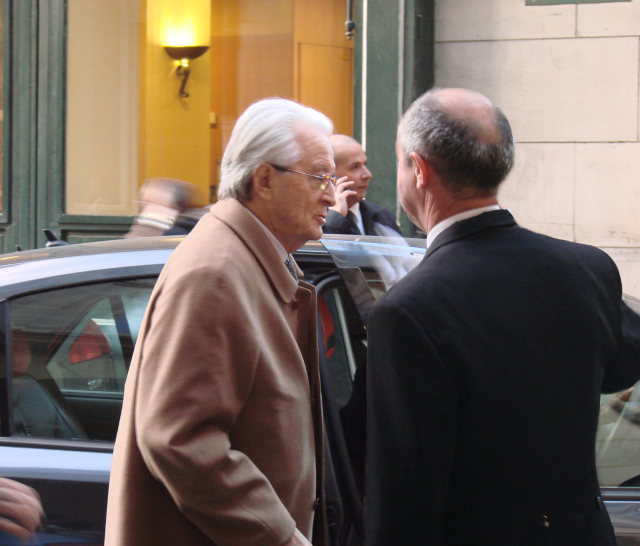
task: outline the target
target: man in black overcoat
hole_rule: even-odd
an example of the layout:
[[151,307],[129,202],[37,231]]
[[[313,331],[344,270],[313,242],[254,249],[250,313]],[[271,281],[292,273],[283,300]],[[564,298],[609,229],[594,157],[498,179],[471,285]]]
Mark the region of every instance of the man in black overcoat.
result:
[[613,392],[632,386],[640,377],[640,318],[623,303],[619,271],[608,255],[593,247],[550,238],[519,227],[509,211],[499,208],[496,191],[513,164],[514,140],[506,116],[484,96],[464,89],[433,90],[418,98],[401,120],[397,142],[399,199],[410,219],[428,234],[428,249],[422,262],[378,301],[368,317],[367,454],[365,497],[365,546],[593,546],[616,545],[613,530],[600,493],[595,462],[595,441],[601,392]]

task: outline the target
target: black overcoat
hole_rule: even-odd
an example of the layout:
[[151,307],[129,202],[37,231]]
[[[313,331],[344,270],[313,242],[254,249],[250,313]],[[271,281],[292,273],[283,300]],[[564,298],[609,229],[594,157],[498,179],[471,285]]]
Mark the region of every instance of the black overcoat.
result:
[[613,392],[632,386],[640,377],[640,318],[621,301],[621,282],[616,266],[607,254],[593,247],[550,238],[519,227],[507,210],[495,210],[457,223],[438,236],[419,265],[380,299],[369,315],[367,379],[367,453],[365,515],[366,546],[418,545],[493,546],[600,546],[616,544],[609,518],[601,499],[595,464],[595,441],[601,392]]

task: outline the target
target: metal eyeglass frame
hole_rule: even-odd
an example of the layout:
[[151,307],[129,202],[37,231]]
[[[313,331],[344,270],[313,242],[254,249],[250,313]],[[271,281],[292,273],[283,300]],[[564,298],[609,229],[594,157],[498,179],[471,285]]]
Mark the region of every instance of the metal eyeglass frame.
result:
[[298,174],[300,174],[320,180],[319,186],[319,190],[324,191],[327,187],[330,182],[334,188],[336,184],[337,180],[336,176],[330,174],[322,175],[315,175],[299,171],[284,167],[274,164],[268,164],[275,169],[280,171],[287,172],[292,172]]

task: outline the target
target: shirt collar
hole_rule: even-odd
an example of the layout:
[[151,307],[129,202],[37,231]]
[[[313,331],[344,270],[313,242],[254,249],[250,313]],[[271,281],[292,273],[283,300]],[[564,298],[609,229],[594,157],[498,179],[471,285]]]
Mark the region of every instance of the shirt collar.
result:
[[252,213],[249,209],[245,207],[246,209],[256,220],[274,246],[278,254],[281,258],[283,262],[287,259],[289,255],[284,247],[271,231]]
[[427,249],[432,244],[436,237],[456,222],[474,217],[486,212],[500,209],[498,204],[467,210],[449,217],[435,225],[429,232],[427,238]]

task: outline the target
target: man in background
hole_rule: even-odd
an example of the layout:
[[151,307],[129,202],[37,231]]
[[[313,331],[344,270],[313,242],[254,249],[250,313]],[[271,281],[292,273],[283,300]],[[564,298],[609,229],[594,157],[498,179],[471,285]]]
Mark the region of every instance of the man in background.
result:
[[464,89],[434,89],[416,100],[401,120],[397,141],[399,200],[412,222],[427,233],[427,251],[421,263],[378,300],[368,319],[367,420],[367,457],[365,495],[365,546],[424,544],[432,546],[615,546],[614,530],[601,497],[595,462],[595,444],[601,392],[615,392],[631,386],[640,378],[640,318],[623,303],[620,276],[612,259],[600,249],[544,236],[519,227],[510,212],[499,208],[496,191],[513,166],[514,142],[507,118],[485,96]]
[[316,300],[314,286],[298,280],[302,274],[290,254],[310,239],[320,239],[328,207],[334,205],[333,155],[328,138],[333,126],[323,114],[285,99],[267,99],[251,105],[236,122],[222,161],[219,200],[175,250],[160,275],[147,308],[128,375],[121,418],[112,463],[105,542],[106,546],[294,546],[323,545],[326,531],[322,499],[323,433],[316,332]]
[[339,180],[336,189],[336,205],[330,207],[326,223],[323,228],[324,233],[335,234],[401,236],[400,230],[392,213],[384,207],[365,200],[367,191],[372,174],[367,167],[367,157],[361,145],[354,139],[346,135],[331,135],[330,140],[333,150],[336,167],[335,173]]

